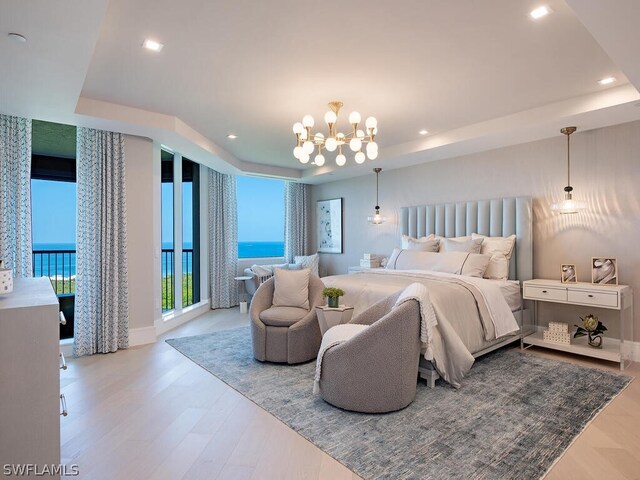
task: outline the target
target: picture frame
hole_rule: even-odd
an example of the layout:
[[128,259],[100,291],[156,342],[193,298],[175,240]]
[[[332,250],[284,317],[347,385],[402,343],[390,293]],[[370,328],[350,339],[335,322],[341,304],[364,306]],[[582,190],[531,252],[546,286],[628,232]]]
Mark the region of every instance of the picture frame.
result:
[[316,211],[317,217],[317,231],[318,253],[328,253],[343,254],[343,198],[337,198],[317,201],[317,207]]
[[597,285],[618,285],[618,275],[617,258],[607,257],[592,257],[591,267],[592,269],[592,284]]
[[577,272],[575,264],[561,264],[561,283],[566,284],[564,283],[570,284],[577,283]]

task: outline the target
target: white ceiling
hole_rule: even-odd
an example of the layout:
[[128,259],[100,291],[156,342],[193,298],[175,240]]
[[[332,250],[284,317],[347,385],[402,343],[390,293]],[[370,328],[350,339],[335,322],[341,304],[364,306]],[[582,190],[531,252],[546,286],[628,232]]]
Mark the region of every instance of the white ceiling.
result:
[[[624,19],[638,18],[640,1],[620,0],[625,8],[600,11],[598,0],[574,0],[545,2],[554,13],[534,23],[527,14],[540,3],[526,0],[496,0],[444,2],[436,0],[405,0],[392,3],[357,0],[315,3],[272,0],[268,2],[187,0],[141,0],[21,2],[13,0],[0,4],[0,33],[17,30],[30,38],[23,46],[0,38],[0,54],[9,58],[10,72],[0,71],[0,111],[47,119],[62,120],[148,136],[219,170],[278,175],[313,183],[369,173],[373,165],[393,168],[558,135],[560,127],[573,122],[582,130],[640,118],[638,90],[626,78],[640,82],[639,67],[632,54],[627,29],[615,28]],[[337,168],[330,153],[325,168],[304,167],[290,154],[295,142],[290,126],[308,112],[320,123],[328,101],[337,99],[346,103],[338,125],[347,130],[346,117],[352,109],[379,118],[380,159],[357,167],[348,155],[347,167]],[[147,36],[166,44],[162,52],[156,55],[139,47]],[[611,74],[619,81],[605,88],[595,81]],[[417,132],[425,127],[431,134],[422,138]],[[227,133],[238,134],[238,140],[228,140]]]

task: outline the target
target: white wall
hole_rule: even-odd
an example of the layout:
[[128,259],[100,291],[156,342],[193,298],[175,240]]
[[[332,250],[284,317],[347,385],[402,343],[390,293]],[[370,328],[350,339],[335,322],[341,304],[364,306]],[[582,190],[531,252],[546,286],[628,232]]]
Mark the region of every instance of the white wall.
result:
[[150,139],[127,135],[125,141],[127,197],[127,244],[129,285],[129,309],[131,344],[145,343],[155,340],[154,320],[161,317],[160,264],[159,254],[160,250],[160,149]]
[[[566,179],[566,138],[559,132],[556,138],[400,169],[384,171],[380,174],[380,207],[390,222],[379,226],[369,225],[365,218],[372,214],[375,203],[375,175],[318,185],[312,188],[313,201],[339,197],[344,197],[344,254],[321,254],[321,268],[327,274],[346,273],[348,266],[355,265],[365,252],[388,256],[399,243],[400,236],[398,216],[399,207],[420,204],[485,199],[508,196],[531,195],[534,200],[534,277],[559,279],[561,263],[576,263],[580,281],[590,281],[590,261],[592,256],[618,257],[620,283],[631,285],[638,297],[640,293],[640,152],[640,121],[574,134],[571,138],[572,180],[576,198],[587,200],[590,206],[586,213],[564,216],[550,213],[549,204],[562,198]],[[555,307],[542,309],[543,320],[566,318],[571,310]],[[640,340],[640,308],[635,308],[635,340]],[[617,322],[612,315],[601,315],[614,334],[617,330]],[[587,314],[589,309],[580,308],[579,314]],[[312,239],[317,249],[315,231]],[[371,169],[377,165],[368,161]]]

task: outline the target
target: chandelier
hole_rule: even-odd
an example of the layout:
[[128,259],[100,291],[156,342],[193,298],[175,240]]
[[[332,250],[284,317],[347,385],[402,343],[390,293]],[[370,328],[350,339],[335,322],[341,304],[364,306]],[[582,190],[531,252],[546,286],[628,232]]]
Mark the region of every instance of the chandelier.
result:
[[[339,151],[336,157],[336,164],[343,167],[346,163],[346,157],[343,152],[346,144],[355,154],[355,162],[362,165],[367,157],[372,161],[378,157],[378,146],[374,139],[377,132],[377,121],[375,117],[368,117],[365,122],[366,132],[358,128],[361,121],[361,114],[355,111],[349,114],[348,120],[351,125],[352,130],[346,134],[338,131],[336,124],[339,110],[344,104],[339,101],[333,101],[328,103],[330,110],[325,113],[324,120],[328,127],[328,134],[311,132],[315,122],[311,115],[305,115],[301,122],[296,122],[293,126],[293,132],[296,137],[296,146],[293,151],[294,157],[304,164],[309,162],[313,153],[318,150],[311,165],[321,166],[325,164],[325,158],[322,152],[324,148],[329,152]],[[365,146],[366,155],[361,149]]]

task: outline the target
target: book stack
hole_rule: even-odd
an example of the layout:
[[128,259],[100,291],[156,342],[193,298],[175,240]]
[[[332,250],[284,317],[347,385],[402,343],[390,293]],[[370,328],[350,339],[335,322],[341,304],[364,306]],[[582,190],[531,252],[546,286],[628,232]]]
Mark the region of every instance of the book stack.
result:
[[570,345],[570,335],[567,323],[557,322],[549,322],[548,328],[543,331],[543,340],[551,342],[566,345]]
[[380,266],[380,261],[375,255],[367,253],[366,252],[361,260],[360,258],[360,267],[367,268],[379,268]]

